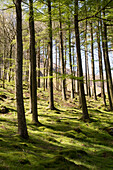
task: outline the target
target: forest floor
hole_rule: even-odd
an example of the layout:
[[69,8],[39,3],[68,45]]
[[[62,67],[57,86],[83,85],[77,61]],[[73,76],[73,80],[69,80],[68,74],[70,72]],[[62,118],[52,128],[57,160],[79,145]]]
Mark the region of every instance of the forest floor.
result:
[[28,170],[32,169],[33,170],[54,170],[76,170],[74,169],[83,170],[87,169],[102,170],[113,170],[113,112],[109,111],[109,109],[104,107],[103,103],[101,98],[98,98],[98,101],[95,101],[91,98],[87,98],[87,102],[90,118],[90,122],[84,122],[81,120],[82,112],[79,106],[78,100],[78,96],[73,100],[69,99],[70,93],[67,93],[68,99],[66,102],[62,101],[61,92],[56,91],[54,92],[55,106],[58,110],[52,110],[52,111],[48,109],[48,91],[43,91],[43,89],[38,89],[38,110],[39,120],[42,125],[38,127],[32,123],[32,115],[28,113],[29,107],[29,95],[26,85],[24,88],[24,100],[29,139],[25,140],[19,137],[17,133],[17,116],[15,94],[15,86],[7,86],[7,89],[0,88],[0,109],[6,109],[4,113],[0,113],[0,169],[3,170],[7,169],[12,170],[24,170],[24,169]]

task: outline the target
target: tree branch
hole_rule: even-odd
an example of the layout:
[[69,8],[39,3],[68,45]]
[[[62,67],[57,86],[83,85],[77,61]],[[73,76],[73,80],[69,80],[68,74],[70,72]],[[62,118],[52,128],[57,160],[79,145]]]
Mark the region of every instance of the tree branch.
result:
[[92,18],[97,17],[98,13],[99,13],[107,7],[112,1],[113,0],[110,0],[105,6],[98,11],[93,15],[82,19],[80,20],[78,20],[78,22],[88,19]]

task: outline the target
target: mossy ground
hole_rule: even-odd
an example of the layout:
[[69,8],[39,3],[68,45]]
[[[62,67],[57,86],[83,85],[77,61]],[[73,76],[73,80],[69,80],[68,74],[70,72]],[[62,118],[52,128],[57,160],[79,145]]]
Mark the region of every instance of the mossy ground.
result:
[[0,169],[13,169],[18,170],[23,169],[27,169],[45,170],[43,169],[68,170],[83,169],[108,170],[113,169],[113,137],[105,129],[113,126],[113,112],[108,111],[104,106],[100,97],[97,102],[92,99],[87,98],[88,109],[90,117],[90,122],[84,122],[80,119],[82,116],[82,112],[79,106],[78,101],[78,97],[73,100],[68,99],[66,102],[62,101],[61,92],[55,91],[55,107],[59,110],[52,110],[52,111],[48,109],[48,91],[43,92],[43,89],[38,89],[38,110],[39,120],[42,125],[38,127],[32,123],[32,115],[27,112],[29,109],[29,95],[25,86],[24,91],[24,100],[29,139],[25,140],[19,137],[17,133],[17,119],[16,104],[14,90],[10,86],[6,89],[0,88],[0,95],[3,94],[8,98],[0,100],[0,106],[5,106],[9,109],[9,113],[5,114],[0,113]]

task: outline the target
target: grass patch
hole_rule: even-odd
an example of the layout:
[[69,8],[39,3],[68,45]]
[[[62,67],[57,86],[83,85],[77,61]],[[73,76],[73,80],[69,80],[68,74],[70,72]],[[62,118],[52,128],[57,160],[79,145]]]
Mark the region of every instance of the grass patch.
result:
[[10,89],[0,89],[0,95],[5,95],[8,97],[0,100],[0,107],[4,105],[5,107],[9,108],[8,113],[4,114],[0,113],[0,169],[14,169],[18,170],[23,169],[37,169],[42,170],[46,169],[65,170],[73,170],[77,169],[79,170],[92,169],[97,170],[103,169],[107,170],[113,169],[113,137],[111,132],[113,125],[113,113],[104,108],[101,100],[99,98],[99,105],[97,101],[88,99],[88,108],[90,116],[90,121],[86,123],[81,120],[82,115],[82,111],[79,107],[78,100],[74,101],[70,100],[65,101],[59,100],[59,94],[61,97],[61,92],[55,91],[55,106],[58,110],[52,110],[47,109],[48,103],[48,91],[43,92],[42,89],[38,89],[38,110],[39,120],[42,125],[38,127],[32,124],[32,115],[26,111],[30,110],[29,109],[29,94],[27,88],[24,88],[24,99],[28,131],[29,135],[29,139],[25,140],[19,137],[17,133],[17,117],[15,95],[14,87],[7,86]]

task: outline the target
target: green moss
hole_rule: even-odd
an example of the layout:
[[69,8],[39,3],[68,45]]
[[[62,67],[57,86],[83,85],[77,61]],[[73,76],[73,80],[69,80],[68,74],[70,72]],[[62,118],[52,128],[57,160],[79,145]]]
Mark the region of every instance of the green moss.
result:
[[[48,91],[43,92],[43,89],[38,89],[38,98],[41,100],[38,100],[38,110],[39,120],[42,124],[39,126],[32,124],[32,114],[26,114],[27,124],[29,135],[29,139],[25,140],[19,137],[17,133],[18,129],[17,122],[17,117],[15,95],[14,86],[11,87],[9,83],[8,89],[0,89],[0,94],[8,96],[6,100],[5,98],[4,101],[0,100],[0,105],[3,105],[9,108],[8,114],[0,114],[0,169],[12,169],[18,170],[23,169],[24,170],[33,169],[33,170],[40,169],[38,170],[52,169],[59,170],[68,169],[72,170],[77,169],[104,169],[108,170],[113,169],[113,165],[112,161],[113,155],[113,137],[111,133],[111,127],[113,127],[113,113],[107,109],[103,106],[103,101],[99,98],[99,103],[91,99],[88,103],[89,107],[90,121],[86,123],[81,120],[82,115],[82,111],[79,107],[78,100],[74,104],[74,100],[65,101],[59,100],[59,95],[61,99],[61,92],[55,91],[55,104],[58,110],[54,110],[46,109],[48,105]],[[29,93],[27,88],[25,85],[24,90],[24,96],[25,110],[28,111],[29,109]]]

